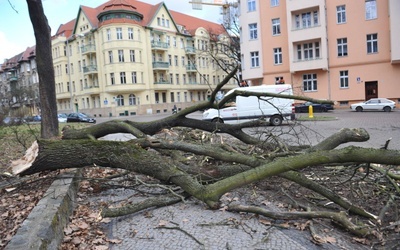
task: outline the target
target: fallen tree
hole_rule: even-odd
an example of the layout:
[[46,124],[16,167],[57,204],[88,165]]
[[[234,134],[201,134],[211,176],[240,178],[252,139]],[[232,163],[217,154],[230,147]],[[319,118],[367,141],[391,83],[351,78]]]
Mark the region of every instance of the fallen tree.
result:
[[[357,129],[344,128],[337,132],[317,145],[306,147],[302,147],[285,144],[282,140],[273,140],[265,141],[265,138],[252,136],[245,132],[243,128],[266,125],[263,120],[234,125],[209,122],[188,118],[187,115],[198,110],[211,107],[220,107],[230,96],[218,103],[214,102],[216,93],[230,79],[230,74],[213,92],[211,100],[189,108],[169,117],[151,122],[139,122],[115,120],[91,126],[81,130],[67,129],[63,132],[62,140],[39,140],[33,144],[24,157],[12,163],[13,173],[23,176],[50,170],[96,166],[119,169],[152,177],[160,181],[160,185],[180,187],[177,191],[167,188],[170,192],[162,199],[158,198],[120,208],[104,208],[102,214],[106,217],[120,216],[140,211],[147,208],[163,206],[182,201],[191,196],[207,204],[211,209],[220,208],[220,198],[226,193],[249,184],[277,176],[298,184],[330,200],[343,209],[332,211],[327,210],[314,211],[315,208],[303,208],[310,211],[278,214],[242,205],[232,204],[227,210],[252,212],[278,219],[285,218],[328,218],[338,223],[354,234],[360,236],[367,236],[375,233],[376,229],[364,223],[355,224],[347,217],[353,214],[363,217],[377,225],[381,224],[382,216],[372,213],[341,196],[331,189],[307,177],[300,170],[307,168],[320,168],[324,166],[340,165],[346,167],[363,164],[400,165],[400,152],[394,150],[363,148],[351,146],[339,149],[335,149],[344,143],[355,141],[365,141],[369,139],[368,132],[361,128]],[[112,133],[129,133],[136,138],[124,142],[97,140]],[[202,163],[206,159],[211,159],[219,164],[205,168]],[[191,154],[200,158],[197,162],[189,160],[182,154]],[[398,176],[386,174],[387,178],[396,183]],[[392,199],[398,199],[399,191],[395,187]],[[253,149],[253,154],[243,154],[244,149],[248,152],[249,147]],[[236,148],[232,140],[241,145],[242,149]],[[228,144],[224,142],[227,137],[231,138]],[[382,170],[384,175],[389,170]],[[244,94],[239,91],[234,94]]]

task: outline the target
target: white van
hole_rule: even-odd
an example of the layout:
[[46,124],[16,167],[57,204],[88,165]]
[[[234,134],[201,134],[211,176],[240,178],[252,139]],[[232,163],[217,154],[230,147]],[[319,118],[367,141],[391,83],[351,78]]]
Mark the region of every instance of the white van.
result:
[[[246,96],[236,96],[221,109],[208,109],[203,114],[203,120],[208,121],[225,123],[237,123],[257,119],[266,119],[272,125],[277,126],[281,125],[283,120],[294,120],[294,99],[289,99],[264,96],[260,97],[254,96],[244,97]],[[243,91],[260,92],[267,93],[280,94],[293,95],[292,86],[284,83],[283,85],[266,85],[237,88],[229,91],[225,96],[230,94],[237,89]]]

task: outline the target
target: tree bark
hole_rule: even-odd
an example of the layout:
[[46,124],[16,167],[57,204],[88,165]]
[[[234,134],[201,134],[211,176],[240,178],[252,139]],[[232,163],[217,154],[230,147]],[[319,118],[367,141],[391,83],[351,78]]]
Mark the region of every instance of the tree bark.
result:
[[[32,160],[24,166],[20,162],[14,165],[14,173],[24,175],[49,170],[54,170],[66,168],[80,168],[85,166],[96,165],[106,167],[125,169],[154,177],[164,182],[170,182],[180,186],[183,190],[206,203],[212,208],[218,208],[219,198],[225,193],[248,184],[289,171],[296,170],[311,166],[317,166],[325,164],[350,162],[359,163],[367,162],[394,165],[400,165],[400,152],[391,150],[369,149],[354,147],[349,147],[337,150],[321,151],[275,159],[271,162],[266,161],[258,167],[239,173],[208,185],[203,185],[180,168],[180,164],[160,155],[142,148],[134,139],[128,142],[82,140],[64,140],[60,141],[50,140],[38,140],[37,152],[25,157]],[[159,144],[159,139],[148,144]]]
[[30,17],[34,31],[36,42],[36,59],[39,78],[39,92],[40,96],[41,120],[41,137],[45,139],[55,138],[59,135],[59,131],[57,115],[57,108],[55,86],[55,77],[53,65],[51,46],[51,30],[44,12],[41,0],[26,0],[27,2]]

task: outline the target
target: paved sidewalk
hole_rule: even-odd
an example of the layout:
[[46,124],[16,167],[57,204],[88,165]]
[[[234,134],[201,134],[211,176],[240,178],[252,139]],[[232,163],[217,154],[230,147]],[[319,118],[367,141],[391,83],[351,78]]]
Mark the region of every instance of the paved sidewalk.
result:
[[[214,250],[225,249],[237,250],[248,249],[304,250],[329,249],[369,249],[359,245],[353,245],[335,232],[328,233],[338,241],[332,244],[328,243],[318,246],[311,242],[311,236],[308,230],[302,231],[295,229],[281,229],[265,224],[269,219],[261,216],[259,217],[252,214],[242,214],[208,209],[204,204],[192,199],[185,203],[179,203],[171,206],[148,210],[134,214],[112,219],[110,223],[105,224],[108,231],[108,239],[121,239],[123,243],[110,245],[110,249],[116,250],[139,249],[143,250],[164,249],[178,250],[197,249]],[[92,202],[111,201],[119,201],[130,196],[130,201],[139,201],[144,198],[132,190],[119,189],[112,191],[107,191],[98,196],[90,198]],[[266,208],[277,211],[277,207],[272,204]],[[274,222],[278,224],[285,221]]]

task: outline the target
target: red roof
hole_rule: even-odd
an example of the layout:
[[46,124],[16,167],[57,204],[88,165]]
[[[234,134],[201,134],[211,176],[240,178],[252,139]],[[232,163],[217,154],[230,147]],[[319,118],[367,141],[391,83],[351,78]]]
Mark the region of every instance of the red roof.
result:
[[[120,10],[136,12],[143,15],[143,19],[139,24],[143,26],[148,26],[153,19],[156,12],[163,6],[163,2],[156,5],[153,5],[136,0],[110,0],[95,8],[84,6],[80,6],[80,10],[86,15],[93,28],[98,28],[101,24],[113,22],[127,22],[138,23],[137,21],[128,19],[108,20],[102,23],[97,19],[98,15],[104,12],[111,11]],[[202,27],[210,31],[215,34],[219,34],[225,32],[225,31],[222,25],[194,17],[175,11],[170,11],[172,18],[176,24],[182,26],[193,36],[197,28]],[[56,36],[63,35],[68,37],[72,34],[75,24],[76,19],[74,19],[63,25],[61,25],[57,31]]]

